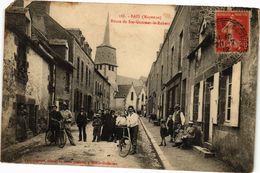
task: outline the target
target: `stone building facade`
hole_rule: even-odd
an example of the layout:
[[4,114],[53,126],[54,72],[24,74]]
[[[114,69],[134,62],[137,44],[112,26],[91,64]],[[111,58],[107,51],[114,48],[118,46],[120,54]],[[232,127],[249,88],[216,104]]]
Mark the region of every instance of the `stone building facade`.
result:
[[73,38],[68,32],[53,19],[49,16],[50,8],[50,2],[36,2],[34,1],[28,5],[32,18],[32,24],[34,27],[42,37],[47,40],[53,50],[61,57],[60,61],[60,65],[55,68],[55,75],[56,84],[54,89],[55,91],[54,101],[58,108],[64,103],[68,104],[71,109],[73,97],[72,96],[73,87],[72,89],[72,76],[74,69],[73,65],[72,50],[71,52]]
[[[95,68],[94,62],[91,58],[91,52],[92,50],[79,29],[66,29],[49,16],[50,6],[50,2],[32,2],[25,8],[22,0],[18,0],[8,7],[6,11],[4,62],[3,98],[2,139],[2,148],[6,147],[17,142],[23,141],[41,132],[45,132],[48,127],[49,111],[49,106],[55,104],[60,108],[61,104],[67,103],[74,114],[83,106],[88,113],[93,113],[95,107],[93,103],[95,100],[99,100],[99,104],[103,106],[102,108],[109,108],[110,102],[110,84],[105,77],[100,74]],[[95,95],[94,80],[99,82],[102,86],[99,95]]]
[[[26,140],[26,139],[46,130],[48,123],[48,115],[49,105],[53,102],[54,91],[49,87],[56,85],[52,79],[54,74],[53,68],[54,70],[55,59],[60,58],[51,50],[50,46],[45,44],[45,41],[38,37],[32,27],[31,18],[28,8],[23,8],[23,4],[19,4],[8,7],[6,11],[5,41],[4,56],[3,101],[2,132],[2,148],[14,143]],[[18,17],[20,20],[16,21]]]
[[[218,157],[234,166],[238,171],[252,171],[253,168],[256,109],[256,93],[258,38],[258,13],[256,9],[236,8],[206,7],[198,7],[178,6],[176,9],[176,14],[161,46],[156,60],[152,65],[148,78],[147,85],[148,89],[148,112],[157,114],[157,118],[166,118],[175,104],[180,104],[186,118],[186,123],[192,120],[201,133],[201,138],[200,145],[215,152]],[[236,53],[220,54],[215,52],[215,27],[216,23],[215,16],[215,11],[247,11],[250,13],[249,50],[243,53]]]
[[92,59],[91,58],[91,53],[92,49],[90,48],[88,43],[83,35],[80,29],[68,29],[68,31],[72,34],[74,38],[73,43],[73,48],[71,49],[73,58],[73,63],[75,68],[73,75],[73,99],[74,103],[72,106],[72,110],[75,112],[79,112],[80,108],[80,107],[84,107],[85,111],[89,113],[94,110],[93,109],[94,107],[93,103],[93,99],[94,95],[93,96],[94,86],[94,63]]
[[94,97],[95,95],[93,103],[94,105],[94,110],[96,113],[99,109],[100,110],[110,109],[110,94],[111,88],[110,90],[111,85],[105,77],[97,70],[95,70],[94,73]]
[[81,29],[66,29],[54,20],[49,14],[50,6],[50,2],[32,2],[29,7],[34,17],[33,18],[34,25],[48,38],[50,43],[55,51],[73,66],[73,70],[72,75],[60,73],[57,74],[60,75],[59,80],[65,81],[67,83],[67,87],[57,91],[56,98],[57,105],[60,105],[65,102],[67,103],[74,114],[77,114],[82,106],[88,113],[92,112],[94,107],[93,102],[94,78],[94,63],[91,57],[92,48],[90,48],[88,43],[80,30]]

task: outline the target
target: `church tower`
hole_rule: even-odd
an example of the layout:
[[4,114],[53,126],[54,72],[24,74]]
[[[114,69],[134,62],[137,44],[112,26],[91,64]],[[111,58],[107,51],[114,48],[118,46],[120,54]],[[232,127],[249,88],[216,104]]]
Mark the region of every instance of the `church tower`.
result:
[[109,17],[109,13],[107,16],[107,20],[105,29],[103,43],[96,48],[95,62],[96,68],[104,77],[106,77],[111,85],[112,90],[110,92],[111,97],[110,98],[110,107],[113,108],[114,96],[117,91],[118,91],[117,80],[117,65],[116,52],[116,48],[113,47],[110,42],[110,36]]

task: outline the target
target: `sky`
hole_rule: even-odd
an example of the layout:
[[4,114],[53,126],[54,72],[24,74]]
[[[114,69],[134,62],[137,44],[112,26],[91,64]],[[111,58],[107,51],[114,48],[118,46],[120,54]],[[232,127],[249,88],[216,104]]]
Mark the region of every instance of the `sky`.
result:
[[[110,42],[112,46],[116,48],[117,53],[118,75],[121,75],[129,77],[138,78],[141,76],[148,76],[152,62],[156,60],[156,51],[158,51],[160,45],[163,41],[165,30],[169,28],[173,18],[175,10],[173,5],[137,5],[117,4],[77,3],[51,2],[50,15],[64,27],[67,28],[80,28],[87,41],[92,49],[92,59],[94,60],[95,57],[96,47],[100,45],[103,41],[106,22],[108,12],[110,17]],[[144,22],[164,22],[166,25],[150,24],[130,24],[129,20],[134,21],[138,20]],[[115,23],[119,21],[123,22],[124,19],[128,23]]]

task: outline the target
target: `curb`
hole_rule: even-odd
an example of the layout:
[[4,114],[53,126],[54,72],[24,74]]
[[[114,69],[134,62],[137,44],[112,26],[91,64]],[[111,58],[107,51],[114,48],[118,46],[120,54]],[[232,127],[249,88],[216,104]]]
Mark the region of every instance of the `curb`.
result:
[[147,134],[148,138],[150,141],[155,151],[157,156],[158,156],[159,160],[161,163],[164,169],[171,170],[175,170],[175,168],[173,167],[165,156],[163,152],[157,144],[157,143],[154,139],[152,135],[148,129],[146,127],[141,118],[140,117],[140,121],[144,129],[146,134]]
[[12,162],[21,156],[29,152],[32,148],[37,147],[37,146],[42,144],[43,143],[42,140],[44,139],[45,133],[43,133],[34,137],[23,142],[18,143],[10,146],[2,150],[1,155],[1,162]]

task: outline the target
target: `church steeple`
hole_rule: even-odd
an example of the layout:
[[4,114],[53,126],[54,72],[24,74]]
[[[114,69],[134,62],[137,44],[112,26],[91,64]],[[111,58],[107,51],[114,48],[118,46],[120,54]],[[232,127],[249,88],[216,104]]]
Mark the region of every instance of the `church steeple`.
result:
[[[111,65],[115,67],[117,67],[116,52],[116,48],[113,47],[110,42],[110,22],[109,13],[107,13],[107,18],[105,28],[103,41],[101,45],[97,46],[97,48],[95,58],[95,63],[98,64],[104,64]],[[110,68],[112,68],[111,66]]]
[[110,46],[110,35],[109,20],[109,12],[107,15],[107,19],[105,31],[104,36],[103,45],[107,45]]

